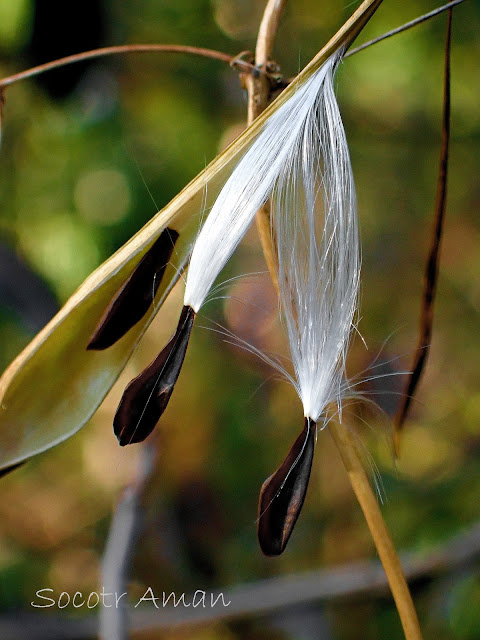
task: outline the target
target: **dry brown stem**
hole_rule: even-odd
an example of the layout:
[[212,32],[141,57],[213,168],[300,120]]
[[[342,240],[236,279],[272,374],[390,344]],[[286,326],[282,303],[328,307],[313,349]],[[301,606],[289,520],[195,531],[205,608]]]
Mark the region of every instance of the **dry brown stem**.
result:
[[[272,55],[275,37],[286,0],[268,0],[259,29],[256,46],[255,57],[255,66],[264,71]],[[256,77],[251,73],[246,79],[246,85],[248,92],[248,124],[252,123],[254,119],[264,111],[268,104],[270,95],[270,87],[268,78],[265,73]],[[270,206],[268,202],[258,211],[256,218],[257,228],[266,262],[276,289],[277,285],[275,250],[274,240],[271,232],[270,215]]]
[[[346,469],[355,494],[362,509],[387,577],[407,640],[421,640],[422,637],[415,609],[398,556],[389,534],[376,499],[366,475],[353,439],[344,427],[331,423],[330,429]],[[266,66],[273,46],[274,36],[279,23],[280,13],[286,3],[282,0],[269,0],[262,21],[257,42],[255,61],[258,66]],[[270,210],[268,203],[257,214],[257,225],[265,257],[275,286],[278,293],[278,283],[276,274],[275,243],[270,226]],[[269,95],[269,88],[266,76],[255,77],[251,75],[245,80],[249,93],[249,103],[248,120],[249,124],[267,107]]]
[[67,65],[90,59],[120,54],[139,53],[150,53],[154,52],[188,54],[215,59],[230,64],[234,61],[237,66],[244,67],[246,72],[251,71],[253,67],[247,62],[225,53],[211,49],[180,45],[148,44],[133,44],[131,45],[122,45],[100,48],[67,56],[26,70],[6,77],[0,80],[0,89],[22,80],[36,76],[48,71]]

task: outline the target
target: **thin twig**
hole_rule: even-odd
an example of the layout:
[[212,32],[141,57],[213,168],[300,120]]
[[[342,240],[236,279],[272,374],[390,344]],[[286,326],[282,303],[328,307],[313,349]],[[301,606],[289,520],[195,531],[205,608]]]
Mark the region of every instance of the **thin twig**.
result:
[[424,285],[420,318],[420,325],[418,341],[411,373],[407,380],[401,402],[396,414],[394,424],[394,446],[398,456],[400,444],[400,434],[407,416],[410,406],[423,372],[430,349],[434,314],[434,304],[438,278],[441,242],[446,208],[449,146],[450,136],[450,66],[451,32],[453,11],[449,9],[447,19],[444,72],[443,112],[442,117],[442,137],[434,217],[431,240],[424,275]]
[[[232,56],[220,51],[197,47],[181,45],[145,44],[119,45],[101,48],[67,56],[0,79],[0,88],[5,88],[17,82],[66,65],[87,60],[116,54],[157,52],[190,54],[219,60],[235,66],[242,67],[248,72],[253,72],[257,75],[269,76],[267,72],[261,68],[266,64],[272,52],[274,38],[286,0],[272,0],[268,4],[263,17],[257,41],[256,56],[256,66],[251,64],[237,56]],[[460,3],[465,0],[451,0],[453,1],[382,35],[346,53],[344,57],[348,57],[370,46],[419,24]]]
[[465,0],[452,0],[452,1],[434,10],[408,22],[369,41],[351,50],[345,54],[344,58],[349,57],[375,44],[409,29],[428,20],[429,19],[436,16],[445,11],[463,2]]
[[[249,619],[260,615],[264,616],[284,608],[324,602],[335,602],[363,598],[383,597],[390,587],[380,562],[372,560],[361,560],[324,569],[261,580],[226,589],[221,588],[212,592],[216,595],[223,593],[225,603],[232,602],[225,608],[221,601],[213,608],[174,606],[144,609],[138,608],[130,612],[130,632],[135,633],[143,631],[157,632],[189,625],[214,623],[220,620]],[[472,569],[480,560],[480,523],[476,522],[471,528],[453,537],[443,545],[428,553],[404,552],[400,557],[410,584],[423,584],[428,580],[463,569]],[[16,640],[27,636],[29,640],[85,640],[97,637],[97,618],[92,616],[80,619],[65,618],[17,611],[13,617],[5,613],[0,619],[0,637],[4,640]],[[186,594],[185,603],[191,603],[193,595]],[[157,591],[156,596],[162,599],[162,593]]]
[[236,57],[219,51],[203,48],[181,45],[147,44],[134,44],[130,45],[121,45],[101,48],[67,56],[0,79],[0,88],[4,88],[18,81],[33,77],[48,71],[70,64],[75,63],[89,59],[103,57],[111,55],[131,53],[148,53],[155,52],[189,54],[215,59],[230,64],[234,61],[236,65],[244,67],[246,71],[253,70],[258,74],[257,70],[247,62]]
[[360,459],[355,442],[348,429],[331,421],[329,428],[342,458],[355,494],[363,512],[387,577],[403,628],[406,640],[421,640],[422,636],[416,612],[406,580],[394,545],[391,539],[376,498],[374,494]]

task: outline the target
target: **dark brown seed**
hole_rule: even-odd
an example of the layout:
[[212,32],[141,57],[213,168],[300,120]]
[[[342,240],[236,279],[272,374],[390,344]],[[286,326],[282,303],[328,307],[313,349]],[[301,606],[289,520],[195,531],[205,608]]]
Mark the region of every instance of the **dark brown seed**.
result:
[[142,441],[151,433],[166,407],[174,388],[182,366],[195,316],[194,310],[188,306],[184,306],[180,318],[176,332],[154,361],[138,376],[129,383],[125,390],[114,419],[114,432],[118,439],[121,446]]
[[0,469],[0,478],[8,474],[18,468],[24,465],[28,460],[25,460],[20,462],[2,469]]
[[175,244],[179,236],[177,231],[167,228],[163,232],[143,257],[130,276],[115,295],[100,320],[87,346],[88,350],[102,350],[108,348],[116,342],[146,314],[152,303],[171,257]]
[[285,460],[276,472],[265,481],[261,488],[259,503],[258,534],[259,543],[263,553],[268,556],[275,556],[281,554],[284,550],[291,534],[304,502],[309,480],[315,444],[316,423],[309,418],[305,418],[305,425],[302,432],[295,442]]

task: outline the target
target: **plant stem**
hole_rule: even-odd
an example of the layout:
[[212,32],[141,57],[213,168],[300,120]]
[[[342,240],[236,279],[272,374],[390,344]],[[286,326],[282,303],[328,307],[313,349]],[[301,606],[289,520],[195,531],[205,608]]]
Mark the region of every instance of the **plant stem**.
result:
[[396,551],[381,513],[378,503],[361,462],[357,447],[349,431],[344,427],[331,422],[328,428],[337,446],[348,474],[352,487],[363,512],[388,580],[403,628],[406,640],[421,640],[422,636],[417,616],[408,586]]
[[245,66],[246,70],[253,68],[249,63],[236,58],[228,54],[214,50],[190,46],[178,45],[150,44],[134,44],[132,45],[121,45],[101,48],[67,56],[6,77],[0,80],[0,88],[3,88],[21,80],[33,77],[45,72],[51,70],[70,64],[90,59],[103,57],[116,54],[135,53],[147,53],[156,52],[190,54],[218,60],[229,63],[235,60],[236,65]]
[[[398,556],[390,537],[375,496],[370,485],[354,442],[348,430],[339,425],[331,423],[329,427],[346,469],[354,492],[362,509],[387,577],[392,592],[405,634],[406,640],[421,640],[422,637],[417,616]],[[270,55],[281,12],[285,4],[285,0],[269,0],[267,4],[259,31],[256,52],[256,65],[261,67],[266,64]],[[266,260],[274,285],[278,292],[278,282],[276,273],[275,246],[270,223],[270,210],[268,203],[256,214],[257,226]],[[249,93],[249,103],[248,120],[249,124],[267,107],[269,95],[268,79],[264,76],[256,78],[251,75],[246,78],[246,83]]]
[[451,0],[450,2],[402,25],[375,38],[351,50],[345,54],[344,58],[349,57],[365,49],[386,39],[405,31],[434,17],[447,10],[451,10],[452,7],[459,4],[465,0]]
[[[268,0],[259,29],[256,46],[255,57],[255,63],[258,68],[264,69],[272,54],[275,37],[286,0]],[[274,285],[278,291],[275,242],[271,232],[270,215],[270,205],[267,201],[257,213],[256,218],[256,223],[265,259]],[[268,105],[270,90],[268,79],[264,73],[256,77],[250,75],[246,77],[246,85],[248,93],[248,124],[250,125],[256,117],[262,113]]]

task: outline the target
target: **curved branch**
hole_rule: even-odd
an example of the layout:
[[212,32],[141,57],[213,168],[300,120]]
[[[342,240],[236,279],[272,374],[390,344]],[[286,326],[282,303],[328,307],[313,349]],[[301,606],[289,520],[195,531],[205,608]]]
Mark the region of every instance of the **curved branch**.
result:
[[0,88],[3,88],[21,80],[33,77],[45,72],[67,65],[90,59],[103,57],[111,55],[130,53],[146,53],[157,52],[189,54],[218,60],[230,64],[235,60],[236,65],[240,66],[244,66],[247,71],[255,68],[247,62],[225,53],[211,49],[180,45],[146,44],[134,44],[132,45],[122,45],[100,48],[80,53],[67,56],[0,79]]

